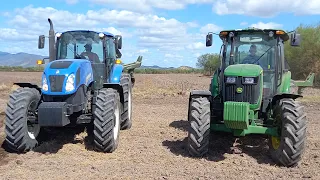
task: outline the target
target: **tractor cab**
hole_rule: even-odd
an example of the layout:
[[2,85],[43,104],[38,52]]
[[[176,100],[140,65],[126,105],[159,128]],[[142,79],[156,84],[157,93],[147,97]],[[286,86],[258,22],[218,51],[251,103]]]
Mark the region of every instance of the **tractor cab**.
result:
[[[237,30],[231,30],[221,31],[219,35],[220,38],[223,42],[220,55],[221,63],[220,72],[222,72],[220,78],[221,84],[225,84],[225,86],[221,86],[221,90],[232,91],[235,93],[225,94],[225,100],[237,101],[236,91],[232,89],[243,84],[243,90],[253,91],[255,92],[247,92],[246,97],[242,97],[242,100],[238,99],[240,101],[251,100],[252,104],[258,102],[260,87],[260,82],[263,93],[263,99],[272,98],[283,86],[282,81],[285,75],[289,75],[284,56],[284,42],[290,39],[286,31],[275,29],[263,29],[247,28],[249,29]],[[300,42],[299,35],[292,34],[291,45],[298,46]],[[212,45],[212,34],[207,34],[207,47]]]

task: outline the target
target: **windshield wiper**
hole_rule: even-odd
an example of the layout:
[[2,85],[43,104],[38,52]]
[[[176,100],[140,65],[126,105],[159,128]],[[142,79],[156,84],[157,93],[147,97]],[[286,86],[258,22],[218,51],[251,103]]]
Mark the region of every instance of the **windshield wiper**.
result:
[[264,52],[253,64],[257,63],[260,59],[262,57],[272,48],[272,46]]

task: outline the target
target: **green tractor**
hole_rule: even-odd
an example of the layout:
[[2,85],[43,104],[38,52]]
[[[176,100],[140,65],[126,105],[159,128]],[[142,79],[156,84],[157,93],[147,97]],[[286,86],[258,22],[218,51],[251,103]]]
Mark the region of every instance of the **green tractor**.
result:
[[[269,149],[273,160],[278,164],[289,167],[296,166],[301,159],[305,147],[307,120],[303,107],[295,100],[303,95],[290,93],[291,75],[289,68],[284,56],[284,42],[291,39],[291,46],[300,46],[300,34],[292,33],[290,39],[288,33],[282,30],[274,29],[263,29],[249,28],[240,30],[228,30],[219,32],[219,37],[223,41],[220,54],[221,65],[215,72],[212,78],[209,90],[194,90],[190,93],[189,102],[188,119],[190,126],[188,134],[188,151],[191,156],[196,157],[200,157],[206,154],[209,149],[210,133],[214,133],[218,131],[230,133],[237,137],[245,136],[251,134],[256,134],[267,135],[269,138]],[[212,33],[208,33],[206,37],[206,46],[212,46]]]

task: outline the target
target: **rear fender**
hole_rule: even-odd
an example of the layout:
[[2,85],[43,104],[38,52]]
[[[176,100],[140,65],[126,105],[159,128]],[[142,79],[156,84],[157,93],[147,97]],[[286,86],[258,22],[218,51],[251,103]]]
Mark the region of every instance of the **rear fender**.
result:
[[280,93],[278,94],[277,94],[273,97],[271,103],[272,101],[272,105],[274,105],[277,101],[281,99],[288,98],[295,99],[303,97],[303,96],[299,94],[285,93]]
[[104,83],[103,86],[103,88],[109,88],[116,89],[118,92],[120,96],[120,101],[123,105],[124,101],[123,87],[120,85],[122,84],[116,83]]
[[41,89],[38,85],[30,83],[14,83],[12,84],[16,85],[20,87],[21,87],[25,88],[24,87],[34,88],[38,90],[41,95]]

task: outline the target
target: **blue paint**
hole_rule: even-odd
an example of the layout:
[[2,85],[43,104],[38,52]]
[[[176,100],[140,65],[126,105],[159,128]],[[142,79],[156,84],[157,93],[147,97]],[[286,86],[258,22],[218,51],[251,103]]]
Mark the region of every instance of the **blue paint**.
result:
[[110,74],[109,81],[111,83],[120,83],[120,79],[122,75],[123,69],[123,65],[119,64],[114,64],[114,65]]
[[[63,59],[59,60],[56,60],[47,64],[46,68],[45,68],[43,73],[43,77],[45,76],[47,80],[48,87],[48,91],[43,91],[45,90],[41,89],[42,93],[48,95],[65,95],[72,94],[76,92],[80,85],[84,85],[88,86],[93,80],[93,74],[92,67],[90,61],[86,60],[76,59]],[[52,75],[63,75],[65,76],[61,92],[51,92],[50,85],[49,76]],[[50,66],[53,62],[57,62],[55,61],[72,61],[73,63],[66,69],[54,69],[50,68]],[[67,92],[65,89],[66,81],[67,83],[67,78],[70,74],[74,74],[75,76],[74,84],[75,86],[74,90],[72,91]],[[78,80],[76,74],[78,69],[80,69],[80,79]],[[76,86],[76,81],[81,81],[78,84],[78,86]]]

